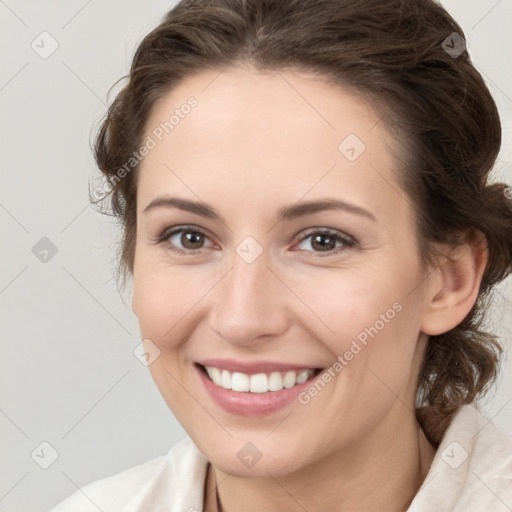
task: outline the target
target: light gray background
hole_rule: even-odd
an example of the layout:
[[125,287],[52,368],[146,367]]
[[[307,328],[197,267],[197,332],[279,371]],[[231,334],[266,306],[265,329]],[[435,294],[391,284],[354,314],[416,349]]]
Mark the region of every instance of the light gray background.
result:
[[[1,250],[0,299],[2,331],[0,385],[0,445],[1,449],[0,512],[43,512],[84,484],[162,455],[185,434],[164,403],[148,372],[131,351],[140,343],[138,325],[132,313],[129,292],[122,298],[114,280],[118,231],[115,222],[95,212],[88,204],[88,180],[96,174],[89,142],[106,108],[106,90],[127,71],[135,48],[146,33],[157,24],[173,2],[132,0],[103,2],[96,0],[41,1],[0,0],[2,64],[0,71],[0,167],[3,175],[0,190]],[[465,30],[471,57],[485,77],[499,107],[504,125],[504,145],[495,176],[511,183],[512,57],[512,0],[445,0],[444,4]],[[483,405],[487,419],[512,436],[512,363],[507,360],[495,396]],[[510,353],[512,335],[512,278],[500,285],[490,321]],[[31,248],[43,237],[48,237],[59,251],[45,263],[34,255]],[[40,33],[47,30],[60,46],[45,60],[30,45],[35,39],[43,52]],[[43,464],[52,454],[43,441],[53,445],[59,456],[48,469],[42,469],[30,455]]]

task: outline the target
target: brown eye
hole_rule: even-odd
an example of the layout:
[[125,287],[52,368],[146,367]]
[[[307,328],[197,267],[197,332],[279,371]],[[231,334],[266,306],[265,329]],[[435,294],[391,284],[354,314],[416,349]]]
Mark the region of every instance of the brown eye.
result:
[[[325,253],[325,256],[334,255],[340,252],[356,245],[357,242],[351,237],[340,232],[317,228],[308,232],[299,239],[299,243],[297,244],[301,250],[305,250],[306,252],[321,253]],[[303,245],[302,249],[299,245]],[[320,256],[322,254],[316,254]]]
[[180,241],[185,249],[196,249],[201,247],[204,241],[204,237],[201,233],[189,231],[184,231],[180,238]]
[[318,234],[312,236],[311,245],[312,247],[317,249],[321,251],[326,251],[334,249],[336,245],[336,238],[328,234]]
[[170,246],[169,249],[176,252],[186,253],[187,252],[193,252],[206,247],[205,242],[209,239],[206,234],[197,228],[185,227],[181,227],[170,230],[165,230],[159,238],[159,243],[166,243]]

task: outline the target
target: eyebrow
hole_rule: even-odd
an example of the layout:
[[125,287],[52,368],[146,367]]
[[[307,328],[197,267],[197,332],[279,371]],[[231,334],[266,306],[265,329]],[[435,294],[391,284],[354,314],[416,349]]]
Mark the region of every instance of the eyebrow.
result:
[[[329,198],[298,203],[280,209],[277,214],[277,221],[289,221],[301,217],[323,211],[332,210],[340,210],[366,217],[372,221],[378,222],[374,214],[362,207],[339,199]],[[200,216],[225,223],[222,217],[212,206],[202,202],[197,202],[179,198],[166,196],[157,198],[149,203],[143,210],[144,213],[157,208],[175,208],[193,213]]]

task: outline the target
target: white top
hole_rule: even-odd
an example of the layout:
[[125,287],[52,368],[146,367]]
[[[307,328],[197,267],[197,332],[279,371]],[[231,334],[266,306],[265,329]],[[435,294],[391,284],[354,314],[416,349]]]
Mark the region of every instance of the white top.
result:
[[[407,512],[512,512],[512,439],[499,431],[472,406],[466,405],[461,408],[452,421],[437,452],[423,484]],[[199,451],[191,439],[187,437],[173,446],[167,454],[109,477],[90,483],[53,508],[50,512],[151,512],[203,512],[203,494],[208,461]]]

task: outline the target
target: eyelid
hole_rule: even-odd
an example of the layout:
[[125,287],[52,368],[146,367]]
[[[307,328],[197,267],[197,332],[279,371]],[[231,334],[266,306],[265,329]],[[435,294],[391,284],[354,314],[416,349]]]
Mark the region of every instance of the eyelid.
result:
[[[311,253],[315,255],[314,257],[325,257],[337,255],[342,251],[358,245],[358,241],[353,237],[341,231],[331,228],[317,226],[300,231],[293,240],[292,247],[298,244],[315,234],[333,236],[337,241],[341,241],[344,245],[335,249],[323,252],[319,251],[309,251],[299,250],[302,252]],[[187,231],[196,232],[211,240],[211,238],[205,229],[195,225],[177,225],[163,230],[156,238],[156,243],[159,244],[166,242],[172,236],[178,233]],[[206,248],[202,247],[196,250],[190,249],[184,249],[174,246],[171,250],[178,253],[187,254],[199,253]]]
[[167,240],[170,236],[178,232],[183,231],[192,231],[197,232],[209,238],[208,232],[204,229],[200,227],[193,225],[179,225],[170,227],[164,229],[156,238],[158,242],[163,242]]
[[[178,233],[183,232],[196,232],[211,240],[211,238],[208,233],[205,229],[195,225],[178,225],[173,227],[165,228],[156,238],[156,243],[159,244],[166,242],[172,236]],[[175,252],[183,254],[187,254],[200,253],[204,247],[202,247],[196,250],[188,249],[184,249],[177,247],[173,247],[171,250]]]
[[318,226],[316,227],[308,228],[298,233],[303,235],[297,240],[301,241],[310,236],[314,234],[324,234],[338,237],[348,243],[358,243],[353,237],[348,234],[336,229]]
[[325,252],[317,251],[300,251],[316,255],[313,257],[323,257],[336,256],[341,252],[359,245],[358,241],[354,237],[336,229],[323,227],[314,227],[298,233],[302,235],[294,242],[293,246],[297,245],[311,236],[315,234],[325,235],[334,237],[336,241],[342,242],[343,246]]

